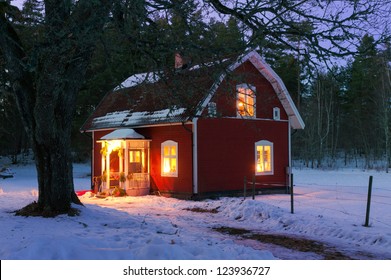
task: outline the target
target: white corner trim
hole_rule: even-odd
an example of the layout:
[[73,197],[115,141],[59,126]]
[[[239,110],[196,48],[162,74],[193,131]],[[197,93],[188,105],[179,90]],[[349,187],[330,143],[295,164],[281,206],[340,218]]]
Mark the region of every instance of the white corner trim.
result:
[[192,122],[193,124],[193,135],[192,133],[193,141],[193,166],[193,194],[198,194],[198,142],[197,138],[198,134],[197,129],[198,131],[198,118],[193,118]]

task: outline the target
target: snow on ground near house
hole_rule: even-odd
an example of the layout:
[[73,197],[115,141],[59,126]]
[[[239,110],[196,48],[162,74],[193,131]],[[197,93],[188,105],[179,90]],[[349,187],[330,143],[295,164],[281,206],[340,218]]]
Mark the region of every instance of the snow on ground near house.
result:
[[[295,188],[295,214],[290,214],[290,196],[285,194],[273,195],[258,195],[255,200],[239,198],[225,198],[195,202],[154,196],[97,199],[88,193],[80,198],[86,207],[78,207],[81,211],[81,215],[76,217],[62,215],[52,219],[15,217],[12,212],[37,199],[36,174],[33,165],[10,166],[15,173],[15,178],[0,180],[0,259],[175,259],[322,259],[323,257],[312,252],[301,252],[217,232],[212,228],[225,227],[244,228],[255,232],[279,234],[314,239],[325,243],[348,256],[358,259],[391,259],[391,174],[376,172],[367,172],[351,169],[341,169],[337,171],[294,170]],[[90,166],[77,164],[74,166],[75,188],[81,190],[88,189]],[[364,227],[368,179],[369,175],[374,175],[372,201],[370,217],[370,227]],[[192,208],[210,209],[212,211],[203,213],[184,210]]]

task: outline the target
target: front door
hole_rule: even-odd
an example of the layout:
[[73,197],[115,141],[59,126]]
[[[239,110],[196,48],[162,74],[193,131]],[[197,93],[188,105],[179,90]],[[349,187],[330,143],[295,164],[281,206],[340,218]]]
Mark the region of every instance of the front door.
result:
[[128,195],[144,195],[149,193],[150,182],[149,177],[149,141],[127,141],[127,158],[128,162],[125,165],[125,172],[127,175],[126,191]]

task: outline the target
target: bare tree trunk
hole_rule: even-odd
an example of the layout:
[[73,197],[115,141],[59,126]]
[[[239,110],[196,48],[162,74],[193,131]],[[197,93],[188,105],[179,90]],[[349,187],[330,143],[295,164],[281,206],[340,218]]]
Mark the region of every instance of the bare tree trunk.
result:
[[[34,152],[38,177],[38,203],[30,204],[16,213],[22,215],[33,215],[54,216],[61,213],[68,213],[72,210],[71,203],[80,203],[74,191],[72,168],[71,145],[70,141],[72,124],[77,95],[82,84],[97,39],[107,19],[112,2],[108,0],[92,1],[81,0],[76,2],[71,12],[71,1],[52,0],[45,2],[45,21],[41,37],[42,41],[33,52],[33,59],[29,61],[29,53],[25,52],[22,42],[12,24],[6,17],[7,11],[0,11],[0,48],[4,55],[11,83],[26,132],[31,137],[32,147]],[[34,70],[31,70],[30,62],[34,62]]]
[[69,147],[66,139],[57,139],[48,145],[43,144],[35,145],[36,152],[35,157],[38,178],[39,194],[38,205],[41,210],[47,213],[60,213],[69,208],[71,202],[80,203],[80,202],[74,194],[73,178],[72,173],[72,161],[70,156]]

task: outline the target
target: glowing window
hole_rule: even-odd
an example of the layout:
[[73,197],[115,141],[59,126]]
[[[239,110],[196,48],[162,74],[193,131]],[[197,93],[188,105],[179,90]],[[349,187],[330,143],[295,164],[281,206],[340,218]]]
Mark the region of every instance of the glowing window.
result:
[[256,103],[255,92],[255,88],[251,86],[244,84],[237,86],[237,111],[238,117],[255,117],[255,107]]
[[273,143],[265,140],[262,140],[255,143],[255,174],[258,175],[272,175],[273,173]]
[[162,176],[171,177],[177,177],[178,175],[178,145],[176,142],[169,140],[170,141],[166,141],[161,144],[161,174]]

